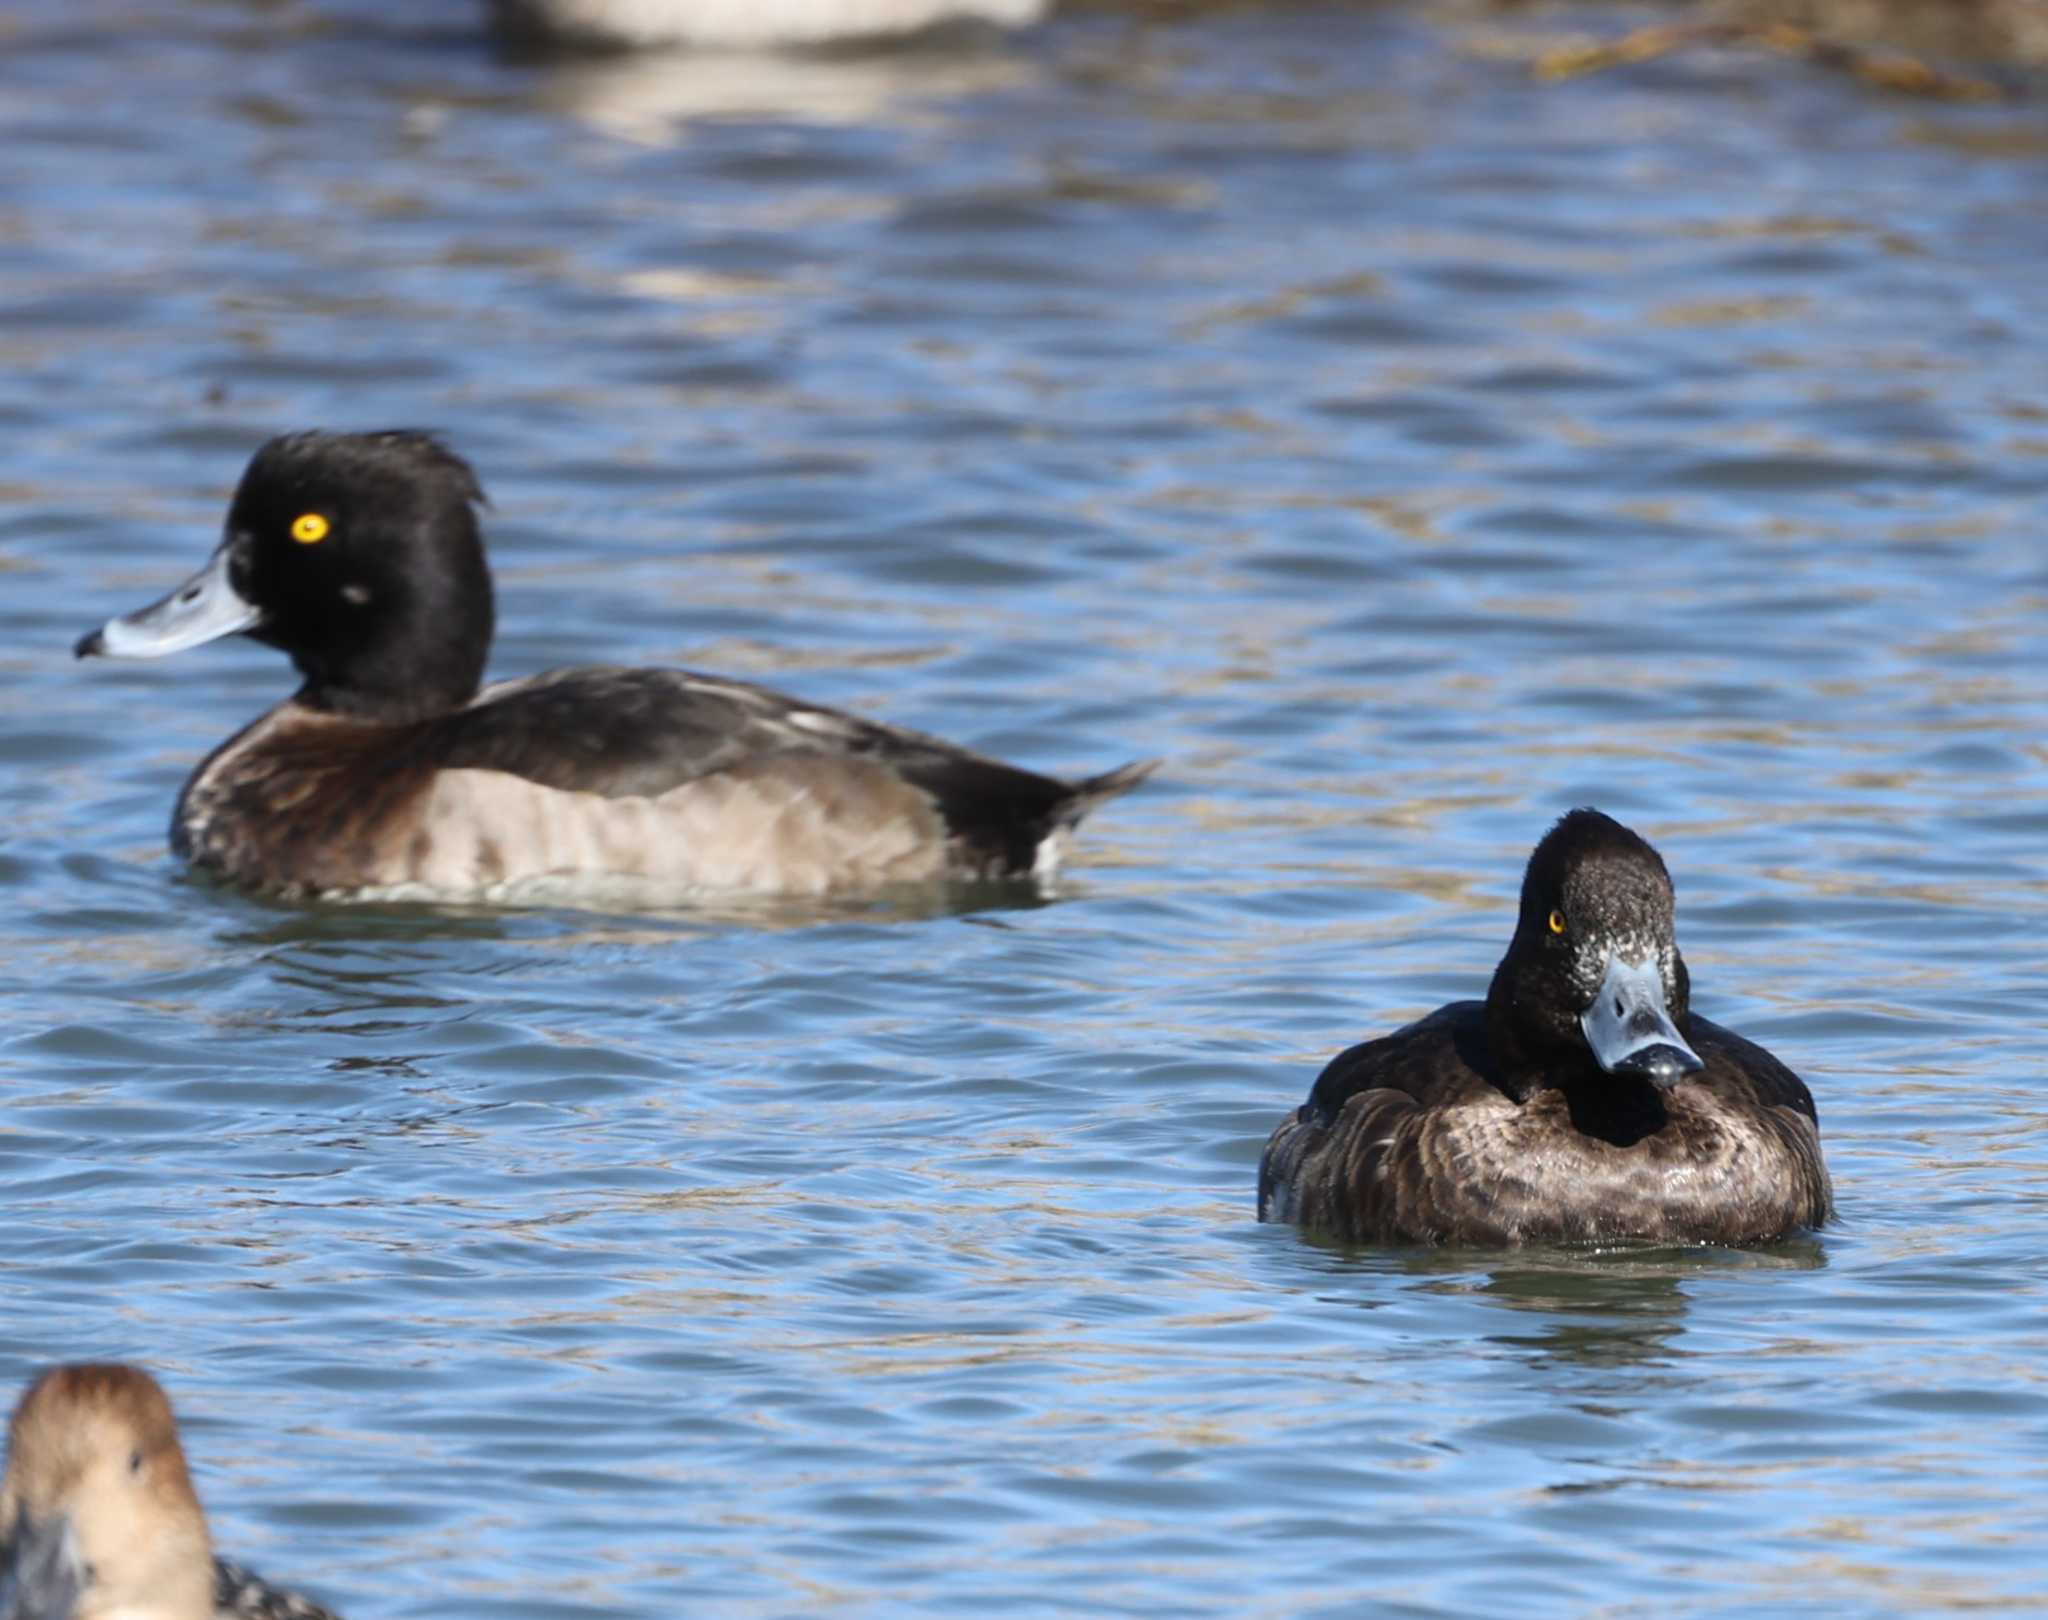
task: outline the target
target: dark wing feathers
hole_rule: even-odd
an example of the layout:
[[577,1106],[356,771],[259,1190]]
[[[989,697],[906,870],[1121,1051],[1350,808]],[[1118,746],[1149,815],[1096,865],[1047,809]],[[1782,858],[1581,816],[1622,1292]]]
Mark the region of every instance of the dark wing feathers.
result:
[[1439,1107],[1459,1094],[1484,1091],[1484,1002],[1468,1001],[1449,1005],[1390,1034],[1346,1049],[1325,1065],[1306,1102],[1276,1129],[1260,1161],[1258,1203],[1260,1219],[1286,1219],[1346,1242],[1372,1242],[1431,1233],[1442,1218],[1434,1206],[1432,1178],[1401,1172],[1404,1162],[1429,1151],[1426,1106]]
[[551,787],[616,797],[652,796],[754,759],[793,755],[856,758],[883,766],[931,796],[956,843],[993,871],[1028,871],[1046,834],[1077,821],[1096,805],[1136,786],[1155,766],[1139,763],[1073,784],[1005,764],[927,735],[799,701],[764,687],[677,669],[592,667],[561,671],[489,689],[470,707],[434,721],[424,743],[445,767],[502,770]]
[[1461,1085],[1481,1081],[1486,1063],[1484,1036],[1484,1003],[1474,1000],[1450,1004],[1390,1034],[1351,1047],[1330,1060],[1312,1088],[1306,1107],[1333,1123],[1350,1097],[1366,1090],[1391,1090],[1418,1102],[1433,1101],[1445,1090],[1447,1074]]
[[1809,1089],[1799,1076],[1764,1047],[1695,1014],[1689,1020],[1685,1032],[1697,1051],[1710,1064],[1710,1072],[1726,1086],[1741,1082],[1753,1101],[1765,1107],[1789,1107],[1817,1124],[1817,1110]]
[[436,720],[431,743],[445,767],[501,770],[550,787],[614,797],[653,796],[753,758],[800,749],[852,749],[861,722],[829,711],[808,711],[768,690],[673,670],[594,667],[564,670],[486,690],[472,706]]

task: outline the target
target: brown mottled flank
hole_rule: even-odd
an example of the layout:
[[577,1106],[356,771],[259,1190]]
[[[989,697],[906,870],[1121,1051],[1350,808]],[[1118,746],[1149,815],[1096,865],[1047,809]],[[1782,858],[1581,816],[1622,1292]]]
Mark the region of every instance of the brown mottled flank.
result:
[[[1802,1081],[1764,1049],[1694,1014],[1679,1027],[1707,1067],[1666,1092],[1604,1078],[1585,1087],[1544,1087],[1517,1104],[1492,1078],[1483,1001],[1454,1003],[1390,1036],[1352,1048],[1332,1061],[1311,1098],[1273,1132],[1260,1165],[1260,1218],[1291,1221],[1342,1241],[1492,1245],[1632,1239],[1676,1243],[1752,1244],[1826,1222],[1833,1208],[1813,1104]],[[1350,1070],[1369,1070],[1371,1086],[1347,1092],[1343,1079]],[[1319,1097],[1342,1098],[1333,1111]]]
[[172,848],[199,868],[256,891],[286,898],[407,891],[464,897],[554,878],[598,877],[636,882],[651,892],[823,895],[940,878],[992,879],[1043,871],[1051,847],[1097,803],[1131,789],[1153,769],[1144,764],[1072,784],[1013,768],[931,738],[803,704],[756,686],[670,670],[578,669],[491,687],[466,708],[414,721],[359,720],[288,701],[230,740],[203,763],[183,791],[172,822]]
[[262,893],[294,898],[390,882],[409,865],[405,858],[435,771],[430,761],[415,751],[392,749],[394,727],[336,716],[287,702],[221,745],[198,769],[179,797],[171,828],[172,850],[197,867]]
[[154,1378],[137,1368],[116,1364],[77,1364],[50,1369],[31,1385],[15,1408],[10,1427],[6,1474],[0,1487],[0,1567],[9,1568],[21,1611],[68,1620],[338,1620],[331,1612],[214,1555],[168,1400]]

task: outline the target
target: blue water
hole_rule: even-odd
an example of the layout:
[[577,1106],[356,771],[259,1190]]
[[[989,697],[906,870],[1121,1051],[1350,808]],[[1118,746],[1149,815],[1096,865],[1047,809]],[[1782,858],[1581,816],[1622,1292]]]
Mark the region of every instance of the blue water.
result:
[[[1652,12],[1447,8],[1253,9],[1159,25],[1083,13],[1021,39],[799,61],[508,61],[456,0],[407,9],[144,0],[107,11],[20,0],[0,37],[0,807],[1,1088],[0,1387],[57,1358],[139,1358],[171,1387],[221,1548],[361,1619],[423,1615],[1916,1613],[2048,1606],[2048,1347],[2042,1281],[2048,550],[2048,156],[2034,102],[1959,108],[1886,98],[1812,64],[1713,52],[1555,85],[1529,77],[1530,50]],[[278,656],[240,643],[153,665],[73,665],[77,633],[164,590],[205,555],[246,455],[270,432],[304,426],[442,428],[491,489],[503,677],[577,661],[680,662],[763,680],[1062,772],[1162,754],[1162,776],[1096,817],[1055,903],[957,913],[862,907],[756,918],[284,908],[195,884],[164,853],[170,802],[199,755],[288,688]],[[1842,1214],[1821,1234],[1759,1252],[1339,1252],[1252,1219],[1258,1149],[1333,1050],[1484,984],[1534,838],[1573,803],[1597,803],[1653,838],[1673,868],[1698,1007],[1779,1051],[1813,1086]]]

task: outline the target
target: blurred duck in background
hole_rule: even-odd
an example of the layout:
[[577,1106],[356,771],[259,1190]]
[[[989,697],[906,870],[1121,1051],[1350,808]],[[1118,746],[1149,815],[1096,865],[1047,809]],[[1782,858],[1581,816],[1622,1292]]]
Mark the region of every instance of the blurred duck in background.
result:
[[812,46],[906,35],[951,22],[978,22],[1004,28],[1023,28],[1039,21],[1049,9],[1049,0],[490,0],[493,22],[502,34],[516,42],[589,49],[624,49],[680,46],[736,50]]

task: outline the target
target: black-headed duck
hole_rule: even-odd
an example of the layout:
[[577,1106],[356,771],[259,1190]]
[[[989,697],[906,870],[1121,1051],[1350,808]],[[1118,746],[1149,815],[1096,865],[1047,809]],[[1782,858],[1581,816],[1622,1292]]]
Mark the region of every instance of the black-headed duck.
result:
[[1272,1134],[1259,1167],[1259,1214],[1351,1242],[1440,1242],[1480,1245],[1637,1239],[1669,1243],[1753,1244],[1824,1223],[1833,1207],[1812,1098],[1801,1079],[1763,1048],[1690,1011],[1688,972],[1676,946],[1673,886],[1661,857],[1644,839],[1598,811],[1580,808],[1563,817],[1534,850],[1524,877],[1517,928],[1483,1001],[1457,1001],[1396,1032],[1345,1050],[1325,1067],[1306,1102]]
[[46,1370],[23,1394],[12,1415],[5,1477],[0,1482],[0,1620],[337,1620],[332,1612],[215,1556],[167,1397],[151,1375],[126,1364],[77,1364]]
[[521,899],[597,893],[632,902],[719,894],[815,896],[939,880],[1048,876],[1080,818],[1149,775],[1147,763],[1068,783],[747,683],[677,669],[588,667],[479,687],[494,627],[493,591],[475,509],[485,498],[469,465],[425,433],[299,433],[273,438],[256,452],[230,504],[222,542],[199,573],[158,602],[83,636],[77,655],[149,659],[239,632],[289,653],[304,682],[295,695],[213,751],[185,785],[172,816],[171,847],[195,867],[255,892],[281,897]]

